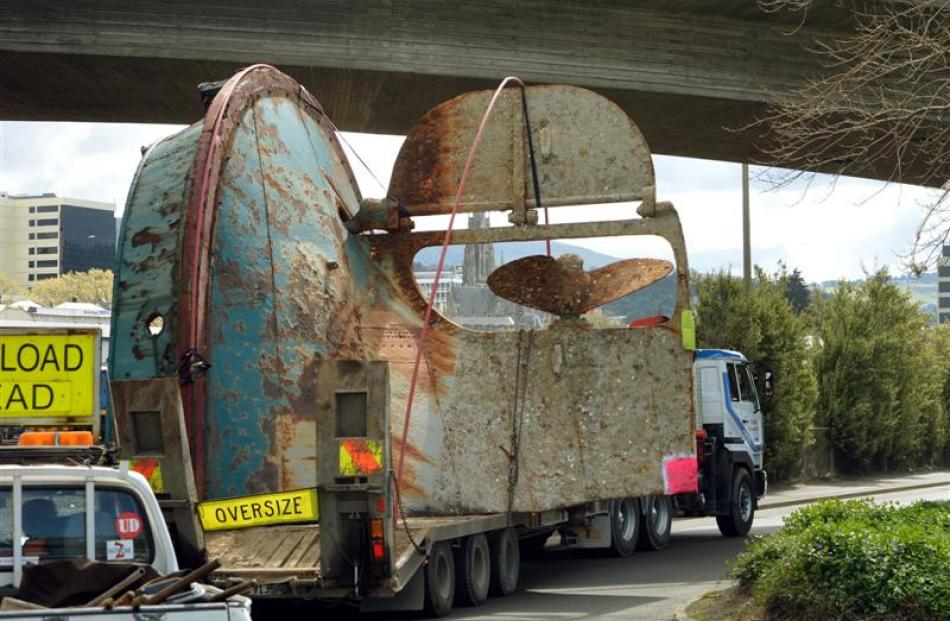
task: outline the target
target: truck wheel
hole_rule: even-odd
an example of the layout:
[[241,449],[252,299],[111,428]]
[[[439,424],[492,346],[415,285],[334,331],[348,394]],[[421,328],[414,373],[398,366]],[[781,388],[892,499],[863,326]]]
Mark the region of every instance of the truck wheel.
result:
[[755,498],[753,494],[750,476],[745,468],[738,468],[734,475],[728,514],[716,516],[717,524],[722,535],[728,537],[745,536],[750,530],[753,522],[755,509]]
[[609,505],[610,521],[611,549],[614,554],[620,557],[627,557],[633,554],[636,549],[640,528],[640,504],[637,498],[612,499]]
[[476,606],[484,603],[487,599],[491,575],[490,553],[486,536],[481,532],[464,539],[455,566],[456,573],[455,582],[456,586],[455,599],[457,604],[465,606]]
[[491,547],[491,571],[490,592],[497,596],[507,596],[515,592],[519,580],[520,568],[520,550],[516,533],[512,526],[499,531],[493,539]]
[[668,546],[671,535],[672,516],[673,510],[671,497],[667,496],[641,498],[643,510],[637,549],[642,550],[663,550]]
[[441,617],[451,613],[455,592],[455,573],[452,548],[445,542],[437,542],[433,547],[425,567],[425,612],[432,617]]

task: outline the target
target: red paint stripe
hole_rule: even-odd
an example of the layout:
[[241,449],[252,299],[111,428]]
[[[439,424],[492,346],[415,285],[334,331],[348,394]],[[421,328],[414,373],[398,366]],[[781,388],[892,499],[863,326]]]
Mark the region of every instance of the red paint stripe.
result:
[[[188,295],[180,302],[178,328],[178,348],[179,360],[190,348],[195,348],[202,354],[206,353],[206,318],[201,316],[208,310],[205,300],[208,287],[207,274],[202,272],[202,259],[210,253],[211,226],[214,209],[213,195],[209,197],[212,188],[210,184],[213,163],[220,144],[220,129],[232,95],[238,83],[250,72],[270,66],[257,64],[245,68],[229,80],[215,98],[206,117],[192,174],[198,182],[198,193],[194,193],[194,182],[186,216],[187,226],[183,243],[182,278],[189,287]],[[205,392],[203,380],[182,386],[182,402],[187,430],[192,440],[191,450],[198,497],[203,498],[205,439]]]

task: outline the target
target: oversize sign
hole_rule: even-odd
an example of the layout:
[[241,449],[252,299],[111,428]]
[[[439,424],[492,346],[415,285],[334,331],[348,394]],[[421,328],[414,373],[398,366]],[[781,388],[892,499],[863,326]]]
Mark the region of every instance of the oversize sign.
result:
[[42,331],[0,330],[0,418],[7,422],[11,419],[25,419],[28,424],[63,424],[63,418],[79,418],[92,419],[99,414],[99,330],[60,330]]
[[316,488],[201,502],[196,506],[203,529],[207,531],[228,530],[260,526],[308,522],[316,522],[319,518]]

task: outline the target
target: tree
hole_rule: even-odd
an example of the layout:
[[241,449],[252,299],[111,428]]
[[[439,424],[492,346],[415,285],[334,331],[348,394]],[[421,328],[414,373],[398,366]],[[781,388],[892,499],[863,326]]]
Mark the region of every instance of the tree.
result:
[[796,267],[786,278],[787,284],[785,294],[796,313],[801,313],[810,305],[810,293],[808,288],[800,271]]
[[816,358],[816,369],[819,380],[818,416],[820,422],[830,427],[833,441],[857,470],[886,470],[936,462],[941,457],[947,433],[946,411],[941,402],[948,363],[941,357],[940,346],[949,349],[946,342],[938,343],[926,319],[907,292],[891,283],[886,269],[882,269],[859,285],[841,282],[828,300],[815,303],[815,313],[822,347]]
[[[944,429],[943,463],[950,466],[950,324],[942,324],[932,328],[932,338],[927,340],[933,345],[933,356],[937,366],[941,388],[938,394],[938,398],[943,415],[942,421],[938,421],[938,426]],[[939,437],[934,437],[934,443],[939,444]],[[937,447],[938,452],[941,447]]]
[[[806,325],[803,317],[795,313],[786,295],[789,276],[782,266],[776,274],[769,275],[757,266],[755,285],[750,293],[746,293],[740,280],[724,272],[698,277],[697,339],[701,347],[736,349],[741,351],[754,363],[760,363],[773,370],[777,378],[777,393],[770,398],[763,398],[762,408],[766,427],[766,455],[770,473],[778,479],[787,479],[798,475],[805,449],[812,440],[811,427],[815,413],[814,406],[817,395],[816,382],[806,344]],[[765,394],[761,384],[758,389],[760,396]]]
[[[934,263],[941,247],[950,234],[950,4],[944,0],[840,0],[854,15],[854,29],[815,40],[813,50],[822,65],[822,73],[811,77],[792,92],[774,99],[767,114],[755,123],[772,133],[764,150],[767,160],[795,170],[864,175],[871,170],[890,181],[923,185],[938,188],[918,229],[908,257],[909,266],[918,274]],[[817,0],[758,0],[765,11],[800,11],[804,21]],[[778,183],[787,183],[803,173],[779,174]]]
[[35,285],[30,292],[31,299],[45,306],[53,306],[66,302],[86,302],[96,304],[106,308],[111,308],[113,274],[111,270],[92,269],[85,272],[72,272],[52,279],[42,280]]
[[25,290],[16,279],[3,272],[0,272],[0,303],[10,303],[24,298]]

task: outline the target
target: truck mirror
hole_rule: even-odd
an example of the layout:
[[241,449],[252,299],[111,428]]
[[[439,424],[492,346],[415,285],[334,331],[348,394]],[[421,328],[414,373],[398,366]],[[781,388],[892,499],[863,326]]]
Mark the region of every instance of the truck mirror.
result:
[[757,369],[754,375],[755,382],[763,387],[763,395],[768,398],[774,397],[775,389],[775,375],[771,368],[760,364]]
[[764,392],[766,397],[770,397],[774,396],[775,390],[775,377],[774,372],[770,369],[765,369],[764,374],[764,378],[763,382],[764,388]]

